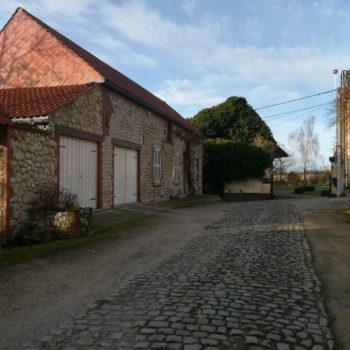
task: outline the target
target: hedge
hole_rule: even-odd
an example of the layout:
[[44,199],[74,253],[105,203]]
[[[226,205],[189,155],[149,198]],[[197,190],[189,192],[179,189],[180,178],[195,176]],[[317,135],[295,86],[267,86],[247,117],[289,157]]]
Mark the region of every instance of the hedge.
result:
[[294,189],[294,193],[297,194],[301,194],[308,191],[315,191],[315,186],[299,186],[301,187],[297,187]]
[[264,175],[264,171],[272,164],[272,158],[270,154],[253,145],[241,143],[237,143],[230,141],[220,139],[208,140],[204,142],[204,164],[203,168],[204,174],[204,191],[207,193],[211,193],[222,194],[225,181],[237,179],[244,179],[253,177],[258,178]]

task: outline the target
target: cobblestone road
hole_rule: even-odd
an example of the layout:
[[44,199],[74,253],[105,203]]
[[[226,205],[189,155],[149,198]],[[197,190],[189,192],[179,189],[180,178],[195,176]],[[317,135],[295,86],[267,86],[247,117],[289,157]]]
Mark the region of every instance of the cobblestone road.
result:
[[78,315],[55,329],[47,336],[30,345],[26,349],[172,349],[176,350],[255,349],[299,350],[306,349],[320,350],[334,348],[334,343],[323,304],[319,281],[312,266],[311,256],[299,219],[300,210],[350,206],[349,199],[319,199],[302,201],[286,200],[238,204],[231,205],[223,220],[214,223],[200,236],[191,242],[180,254],[176,254],[148,273],[140,275],[117,293],[104,300],[99,300],[87,307],[86,312]]

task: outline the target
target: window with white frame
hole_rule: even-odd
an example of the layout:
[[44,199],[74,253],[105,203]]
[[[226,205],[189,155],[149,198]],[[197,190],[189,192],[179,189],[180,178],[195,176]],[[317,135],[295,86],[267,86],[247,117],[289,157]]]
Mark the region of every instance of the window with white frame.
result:
[[155,184],[159,184],[161,181],[161,147],[157,145],[155,145],[153,151],[153,180]]
[[180,152],[175,152],[174,161],[174,182],[180,182],[181,166],[181,156]]

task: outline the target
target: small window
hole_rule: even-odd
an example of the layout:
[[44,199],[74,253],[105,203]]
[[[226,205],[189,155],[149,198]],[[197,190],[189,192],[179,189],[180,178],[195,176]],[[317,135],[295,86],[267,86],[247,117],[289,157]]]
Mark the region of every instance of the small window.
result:
[[197,183],[199,181],[200,169],[199,159],[197,157],[196,160],[196,179]]
[[180,178],[181,164],[181,154],[178,152],[175,153],[174,162],[174,182],[180,182]]
[[168,143],[172,143],[173,141],[173,127],[171,122],[169,121],[167,121],[166,138],[166,142]]
[[155,184],[159,184],[161,181],[161,150],[160,146],[154,146],[153,153],[153,180]]

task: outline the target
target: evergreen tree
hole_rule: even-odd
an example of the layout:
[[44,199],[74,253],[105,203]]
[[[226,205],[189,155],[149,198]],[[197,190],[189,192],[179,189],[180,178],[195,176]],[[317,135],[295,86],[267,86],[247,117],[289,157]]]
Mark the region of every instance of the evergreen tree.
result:
[[244,97],[229,97],[224,103],[208,108],[202,110],[190,119],[191,123],[201,131],[205,139],[212,139],[219,138],[229,140],[236,142],[240,142],[252,144],[257,137],[261,137],[262,139],[276,143],[273,137],[271,130],[255,111],[247,102]]

